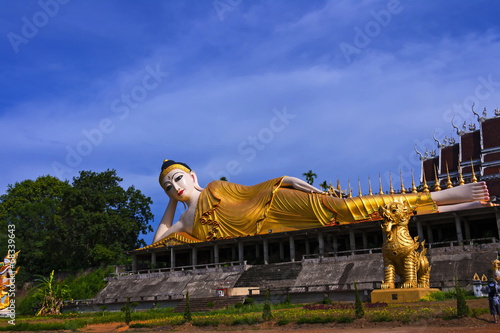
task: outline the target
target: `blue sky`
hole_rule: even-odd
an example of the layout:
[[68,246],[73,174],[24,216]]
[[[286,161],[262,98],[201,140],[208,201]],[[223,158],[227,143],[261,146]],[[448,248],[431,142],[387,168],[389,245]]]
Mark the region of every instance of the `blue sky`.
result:
[[[0,67],[2,82],[0,100],[1,194],[10,184],[48,174],[71,180],[80,170],[102,171],[115,168],[125,187],[133,185],[154,200],[155,229],[169,200],[157,182],[161,164],[165,158],[186,162],[197,172],[201,186],[224,175],[234,182],[249,185],[283,175],[302,177],[302,173],[312,169],[318,176],[315,186],[325,179],[335,184],[338,177],[345,189],[349,178],[356,194],[358,176],[365,194],[369,175],[375,185],[380,172],[387,190],[389,171],[393,174],[394,184],[399,187],[399,173],[401,169],[407,187],[411,184],[410,167],[420,176],[420,163],[414,151],[416,143],[421,151],[437,148],[431,136],[458,138],[451,125],[453,115],[456,125],[477,123],[470,109],[473,102],[478,113],[486,106],[489,118],[500,103],[500,28],[498,18],[500,4],[495,1],[260,1],[240,0],[199,1],[111,1],[43,0],[39,1],[3,1],[0,13]],[[152,234],[144,238],[151,243]]]

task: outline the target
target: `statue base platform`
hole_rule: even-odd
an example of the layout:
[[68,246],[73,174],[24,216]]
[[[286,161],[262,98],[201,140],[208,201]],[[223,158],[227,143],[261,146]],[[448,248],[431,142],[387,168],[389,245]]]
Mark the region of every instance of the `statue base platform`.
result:
[[430,293],[435,292],[440,290],[436,288],[409,288],[405,289],[401,288],[396,288],[394,289],[381,289],[372,291],[371,296],[371,303],[378,303],[376,302],[385,303],[390,303],[413,302],[418,301],[422,298]]

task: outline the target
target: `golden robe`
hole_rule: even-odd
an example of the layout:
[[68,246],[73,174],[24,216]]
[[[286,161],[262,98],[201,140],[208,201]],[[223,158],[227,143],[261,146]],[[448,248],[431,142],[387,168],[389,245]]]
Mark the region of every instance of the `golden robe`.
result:
[[420,193],[378,195],[364,196],[352,198],[338,198],[324,194],[310,193],[282,186],[283,176],[252,186],[246,186],[223,181],[213,181],[202,191],[197,206],[192,236],[200,240],[211,240],[215,237],[218,239],[252,235],[263,233],[288,231],[333,225],[379,220],[378,209],[381,205],[397,200],[406,202],[414,210],[421,214],[436,212],[438,208],[431,198],[430,194]]

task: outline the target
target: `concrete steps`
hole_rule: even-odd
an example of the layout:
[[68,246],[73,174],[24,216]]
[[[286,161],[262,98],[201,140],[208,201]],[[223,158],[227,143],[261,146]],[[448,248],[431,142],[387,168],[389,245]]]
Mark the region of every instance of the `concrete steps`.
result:
[[[204,312],[226,308],[228,306],[233,306],[237,303],[243,302],[245,296],[233,296],[231,297],[219,297],[197,298],[190,298],[189,302],[191,312]],[[186,301],[184,298],[174,309],[173,311],[179,313],[184,312],[186,303]],[[207,304],[211,302],[215,305],[212,307],[208,307]]]
[[267,265],[252,266],[243,272],[233,287],[279,287],[287,285],[293,285],[302,270],[302,262],[296,262],[294,263],[286,263]]

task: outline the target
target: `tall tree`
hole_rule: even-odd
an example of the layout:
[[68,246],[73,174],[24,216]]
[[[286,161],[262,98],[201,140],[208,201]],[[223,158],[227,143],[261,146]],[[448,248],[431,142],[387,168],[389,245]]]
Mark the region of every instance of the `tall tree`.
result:
[[[46,275],[53,269],[49,266],[60,266],[63,259],[62,250],[57,248],[58,240],[60,236],[60,222],[61,206],[63,198],[72,188],[68,183],[48,175],[39,177],[35,180],[26,180],[7,187],[6,194],[0,196],[0,224],[3,234],[7,229],[8,224],[14,224],[15,242],[16,250],[23,250],[18,258],[18,264],[23,266],[19,277],[36,273]],[[1,252],[6,251],[8,245],[1,243]],[[6,254],[2,253],[2,257]]]
[[63,200],[63,213],[65,244],[68,255],[67,267],[76,268],[83,266],[93,266],[119,262],[123,252],[145,245],[144,241],[138,239],[141,233],[145,234],[152,231],[149,221],[153,219],[153,215],[150,210],[151,199],[142,194],[132,186],[125,190],[119,184],[123,179],[117,176],[115,170],[109,170],[99,173],[88,171],[81,171],[79,176],[73,179],[72,190]]
[[[153,230],[149,224],[153,217],[150,208],[151,200],[132,186],[125,190],[119,184],[122,180],[113,169],[99,173],[88,171],[81,171],[71,184],[51,176],[42,176],[35,180],[27,180],[8,186],[6,193],[0,197],[0,228],[10,224],[15,224],[16,248],[21,250],[18,265],[24,266],[20,272],[29,275],[38,274],[47,275],[51,270],[76,269],[97,265],[119,263],[126,258],[123,254],[124,251],[133,249],[145,244],[138,236]],[[1,249],[6,249],[3,238],[0,238]]]
[[313,185],[314,179],[315,178],[317,178],[317,174],[315,173],[311,170],[310,170],[307,172],[303,173],[303,175],[305,178],[306,182],[310,184],[311,185]]

